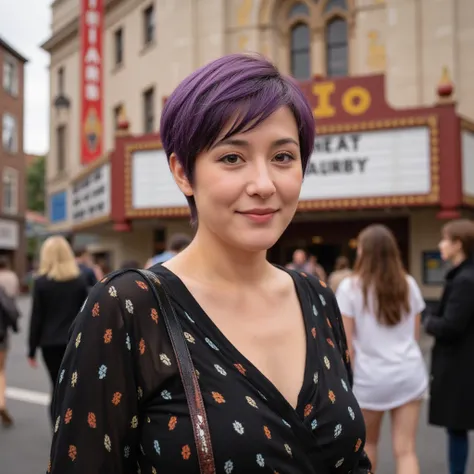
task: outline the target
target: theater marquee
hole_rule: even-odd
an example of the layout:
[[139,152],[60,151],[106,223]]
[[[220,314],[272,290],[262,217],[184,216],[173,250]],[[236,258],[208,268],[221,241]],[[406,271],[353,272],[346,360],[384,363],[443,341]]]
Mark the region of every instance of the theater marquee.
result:
[[[369,209],[420,206],[441,206],[443,212],[450,212],[457,200],[449,179],[452,150],[449,144],[457,139],[453,125],[453,109],[448,107],[427,107],[395,110],[385,99],[385,79],[383,75],[332,79],[318,78],[298,83],[308,100],[316,120],[315,149],[307,168],[298,206],[298,211]],[[119,142],[120,149],[114,155],[113,166],[116,171],[114,182],[123,182],[124,192],[117,192],[114,200],[113,219],[119,229],[129,229],[128,220],[135,218],[162,217],[181,217],[189,215],[186,200],[172,178],[158,134],[144,138],[135,137]],[[470,149],[469,140],[466,133],[465,148]],[[470,182],[463,187],[469,191]]]
[[309,163],[300,197],[301,200],[314,199],[332,199],[362,197],[413,195],[421,195],[429,193],[431,188],[430,143],[430,130],[426,127],[414,127],[414,128],[357,132],[318,136],[315,142],[315,150]]
[[111,208],[111,170],[109,161],[91,170],[88,174],[81,176],[72,183],[71,196],[71,205],[72,221],[74,226],[78,226],[83,224],[108,220]]

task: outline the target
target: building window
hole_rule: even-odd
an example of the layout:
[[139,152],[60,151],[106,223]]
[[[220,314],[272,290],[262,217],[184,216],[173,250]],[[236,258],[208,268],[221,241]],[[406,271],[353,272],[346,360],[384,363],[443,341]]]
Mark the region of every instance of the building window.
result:
[[15,169],[9,168],[4,168],[2,180],[3,184],[2,202],[3,212],[6,214],[18,214],[18,173]]
[[14,96],[17,96],[18,92],[18,84],[19,80],[18,73],[18,61],[10,55],[5,55],[3,63],[3,87],[5,91]]
[[62,125],[57,128],[56,134],[57,132],[57,169],[58,173],[63,172],[66,168],[66,125]]
[[65,90],[65,72],[63,67],[58,68],[57,77],[57,91],[59,96],[65,95],[64,94]]
[[300,23],[292,27],[291,32],[291,74],[297,79],[302,80],[309,79],[311,74],[310,61],[310,32],[309,27],[305,24]]
[[326,73],[328,77],[344,76],[348,75],[348,39],[347,22],[343,19],[339,18],[335,18],[328,23],[326,27]]
[[2,129],[2,141],[4,150],[15,154],[18,150],[18,136],[17,123],[15,117],[7,113],[3,114]]
[[150,133],[154,131],[155,125],[154,102],[154,90],[155,89],[151,88],[144,92],[143,96],[144,112],[144,133]]
[[155,6],[151,5],[143,11],[144,34],[144,44],[147,45],[153,42],[155,38],[155,18],[154,7]]
[[[280,2],[279,13],[275,16],[278,28],[282,33],[286,45],[287,59],[286,66],[294,77],[298,80],[309,80],[315,72],[319,75],[323,74],[329,77],[350,75],[350,42],[354,29],[354,3],[346,0],[289,0],[285,2]],[[319,51],[320,44],[322,48],[321,54],[315,54],[314,47]]]
[[122,104],[121,104],[114,107],[113,112],[113,116],[114,130],[116,131],[118,128],[120,117],[120,115],[122,111]]
[[122,64],[123,62],[123,44],[124,46],[123,37],[123,30],[124,29],[120,28],[119,29],[115,31],[114,35],[115,61],[115,65],[117,66]]

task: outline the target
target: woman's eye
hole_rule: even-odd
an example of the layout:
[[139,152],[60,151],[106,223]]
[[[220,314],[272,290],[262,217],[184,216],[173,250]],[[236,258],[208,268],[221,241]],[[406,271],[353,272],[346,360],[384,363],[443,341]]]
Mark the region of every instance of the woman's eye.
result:
[[221,161],[228,164],[235,164],[239,163],[239,160],[241,160],[240,156],[239,156],[235,154],[230,154],[225,156],[219,161]]
[[294,158],[291,154],[287,153],[278,153],[274,158],[274,160],[280,163],[287,163],[294,160]]

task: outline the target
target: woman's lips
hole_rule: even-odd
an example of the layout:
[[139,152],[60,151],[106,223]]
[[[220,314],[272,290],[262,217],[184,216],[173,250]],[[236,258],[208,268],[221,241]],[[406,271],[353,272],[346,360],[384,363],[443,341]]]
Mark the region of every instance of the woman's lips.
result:
[[260,211],[238,212],[238,214],[242,215],[250,220],[255,223],[267,223],[272,220],[277,211],[275,210],[270,210],[268,211],[263,211],[265,212]]

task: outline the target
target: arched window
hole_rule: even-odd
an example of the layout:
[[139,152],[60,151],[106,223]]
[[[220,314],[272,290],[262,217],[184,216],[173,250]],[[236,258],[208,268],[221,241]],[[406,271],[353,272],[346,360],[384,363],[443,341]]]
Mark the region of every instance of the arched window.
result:
[[328,23],[326,29],[326,73],[328,77],[343,76],[348,75],[348,33],[347,22],[340,18],[335,18]]
[[300,23],[292,27],[291,32],[291,72],[294,78],[301,80],[309,79],[311,75],[310,60],[310,28],[305,24]]
[[323,12],[327,13],[336,8],[339,8],[345,10],[347,9],[347,5],[345,0],[329,0],[326,5]]
[[297,16],[309,16],[309,10],[307,5],[302,3],[295,3],[290,10],[288,15],[288,19],[291,19]]

